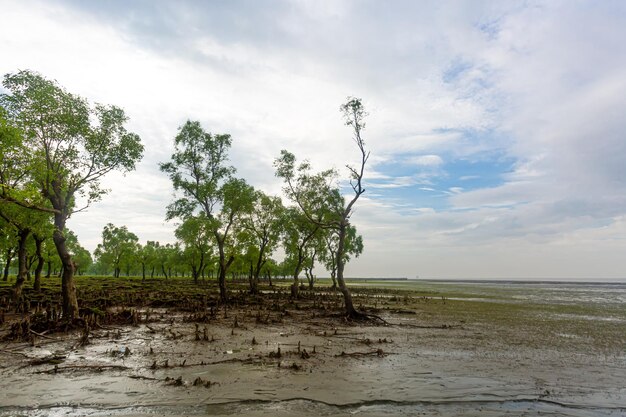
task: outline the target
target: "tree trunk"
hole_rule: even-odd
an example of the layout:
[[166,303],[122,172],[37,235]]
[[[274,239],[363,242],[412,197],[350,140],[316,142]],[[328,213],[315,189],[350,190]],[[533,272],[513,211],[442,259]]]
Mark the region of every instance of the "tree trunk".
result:
[[191,264],[190,266],[191,266],[192,277],[194,282],[194,284],[198,284],[198,279],[200,272],[200,271],[196,269],[195,265]]
[[25,281],[27,273],[27,264],[26,245],[27,239],[30,234],[30,229],[21,229],[18,234],[18,272],[16,280],[13,289],[14,300],[17,305],[21,297],[23,285]]
[[142,282],[144,282],[146,278],[145,267],[145,263],[142,263]]
[[204,252],[200,251],[200,262],[197,271],[193,271],[193,266],[192,268],[192,272],[194,275],[194,283],[197,284],[201,275],[202,273],[203,275],[204,265]]
[[253,272],[253,276],[251,279],[251,294],[258,294],[258,286],[261,269],[265,263],[264,256],[265,249],[267,245],[267,241],[263,240],[260,246],[259,255],[257,259],[256,266]]
[[27,254],[26,275],[27,282],[31,280],[31,273],[32,267],[34,263],[37,258],[36,255],[30,256],[30,258]]
[[226,282],[226,276],[228,269],[234,260],[234,256],[231,255],[226,262],[223,255],[223,251],[221,251],[219,266],[219,274],[218,278],[220,293],[220,298],[222,302],[226,302],[228,299],[228,295],[226,289],[225,280]]
[[315,277],[314,278],[313,272],[315,260],[317,254],[317,250],[314,250],[314,251],[311,257],[311,262],[309,266],[305,268],[306,274],[308,280],[309,286],[309,290],[313,290]]
[[301,266],[302,262],[299,258],[299,260],[294,271],[293,279],[294,281],[292,285],[291,286],[291,293],[292,297],[297,298],[299,297],[299,288],[300,284],[299,279],[299,274],[301,271]]
[[220,260],[219,265],[218,286],[219,284],[220,298],[222,302],[228,301],[227,300],[227,296],[225,283],[226,277],[226,270],[224,267],[224,261],[221,257]]
[[45,239],[34,236],[36,247],[37,264],[35,270],[35,278],[33,287],[34,291],[39,292],[41,289],[41,275],[45,262],[41,250],[42,244]]
[[74,280],[74,266],[69,252],[66,245],[66,239],[63,232],[65,228],[65,215],[56,212],[55,217],[55,229],[53,235],[53,240],[62,264],[62,302],[63,316],[65,320],[71,320],[79,316],[79,311],[76,293],[76,288]]
[[222,302],[226,302],[228,298],[228,295],[226,291],[226,286],[225,284],[227,271],[230,266],[234,260],[232,254],[227,262],[225,258],[224,245],[224,240],[216,231],[215,235],[217,239],[219,254],[219,270],[218,281],[220,293],[220,298]]
[[347,316],[357,318],[363,316],[354,308],[353,304],[351,294],[345,283],[343,275],[345,265],[343,256],[346,233],[347,223],[346,221],[341,221],[339,229],[339,241],[337,251],[337,280],[340,290],[344,297],[344,302]]
[[53,261],[49,260],[47,262],[47,272],[45,278],[50,278],[51,276],[52,270],[51,265],[52,267],[52,262]]
[[299,279],[299,275],[302,269],[302,265],[304,260],[303,251],[303,244],[299,248],[298,260],[295,268],[293,277],[294,281],[291,287],[291,293],[292,297],[297,298],[299,297],[299,285],[300,287]]
[[6,262],[3,273],[3,281],[8,281],[8,277],[10,268],[10,266],[12,259],[15,254],[15,253],[12,248],[9,248],[6,253]]

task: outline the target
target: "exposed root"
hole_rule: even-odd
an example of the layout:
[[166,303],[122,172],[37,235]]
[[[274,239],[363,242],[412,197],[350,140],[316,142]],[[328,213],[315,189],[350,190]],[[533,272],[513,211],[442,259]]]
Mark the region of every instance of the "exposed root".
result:
[[47,337],[44,333],[46,332],[40,333],[33,331],[35,330],[29,329],[28,329],[30,333],[31,333],[39,337],[51,340],[56,340],[58,339],[48,336]]
[[350,320],[364,322],[376,322],[385,325],[391,325],[381,317],[377,315],[368,313],[361,312],[357,310],[354,310],[345,314],[346,320]]

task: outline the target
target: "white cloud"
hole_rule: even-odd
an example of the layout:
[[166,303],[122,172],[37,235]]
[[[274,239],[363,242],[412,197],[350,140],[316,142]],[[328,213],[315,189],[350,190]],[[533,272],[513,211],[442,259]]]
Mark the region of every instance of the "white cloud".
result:
[[[366,178],[368,190],[352,219],[365,237],[366,253],[347,267],[350,275],[383,275],[476,276],[615,276],[626,269],[625,258],[620,255],[626,203],[626,119],[626,81],[625,6],[620,3],[525,2],[520,5],[502,2],[443,3],[314,2],[241,3],[69,2],[2,2],[3,23],[0,27],[0,73],[34,69],[93,101],[118,104],[130,115],[129,127],[141,135],[147,150],[138,170],[124,178],[114,174],[103,183],[113,191],[105,199],[69,222],[90,249],[96,246],[104,223],[126,224],[144,240],[170,240],[173,226],[162,221],[172,192],[167,178],[158,171],[157,163],[170,157],[173,136],[186,118],[199,119],[209,131],[233,134],[231,160],[240,175],[271,194],[282,188],[273,175],[272,161],[284,147],[321,168],[342,167],[358,157],[337,108],[347,95],[362,96],[370,113],[365,136],[372,155]],[[517,162],[499,186],[480,189],[434,184],[443,174],[443,162],[495,152]],[[447,189],[446,208],[433,210],[408,198],[384,201],[387,192],[404,191],[415,186],[425,192]],[[385,166],[410,163],[418,172],[389,174]],[[460,175],[460,181],[479,178],[481,174]]]
[[413,157],[406,159],[407,163],[419,166],[426,167],[437,167],[443,164],[443,160],[440,156],[436,155],[421,155],[419,156]]

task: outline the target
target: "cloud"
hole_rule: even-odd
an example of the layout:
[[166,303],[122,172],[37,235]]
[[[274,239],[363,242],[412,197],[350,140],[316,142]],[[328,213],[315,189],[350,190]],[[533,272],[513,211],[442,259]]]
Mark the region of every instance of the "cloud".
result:
[[107,178],[103,185],[113,190],[103,201],[71,219],[70,225],[93,250],[105,223],[126,224],[143,239],[169,241],[173,225],[164,223],[165,207],[172,198],[171,186],[156,164],[169,158],[177,128],[188,118],[200,120],[207,130],[234,135],[230,159],[240,176],[267,192],[280,193],[281,185],[274,176],[272,160],[285,148],[319,168],[342,167],[359,159],[348,128],[343,125],[338,107],[348,95],[363,96],[369,115],[364,136],[372,156],[366,171],[366,192],[352,220],[365,238],[366,252],[347,266],[350,275],[384,275],[477,276],[518,276],[617,275],[626,268],[620,249],[626,206],[626,119],[622,116],[626,103],[626,24],[626,7],[623,3],[549,2],[423,2],[330,1],[130,2],[30,1],[3,3],[3,23],[0,30],[0,72],[5,73],[27,68],[36,70],[94,102],[112,103],[123,107],[130,117],[129,128],[140,134],[146,146],[145,156],[135,173]]
[[436,155],[422,155],[409,158],[406,159],[406,163],[407,163],[419,166],[428,167],[435,167],[439,166],[443,164],[443,160],[440,156]]

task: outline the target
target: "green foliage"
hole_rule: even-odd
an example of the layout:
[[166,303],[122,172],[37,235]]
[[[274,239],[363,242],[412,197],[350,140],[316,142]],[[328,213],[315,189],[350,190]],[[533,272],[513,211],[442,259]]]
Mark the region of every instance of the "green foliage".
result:
[[100,188],[99,178],[112,170],[131,171],[144,152],[138,135],[126,131],[124,126],[127,118],[123,110],[115,106],[97,105],[91,108],[86,100],[68,92],[57,84],[34,72],[21,71],[14,74],[7,74],[4,78],[4,87],[11,93],[0,95],[0,102],[7,110],[10,117],[23,133],[26,146],[30,149],[33,158],[31,164],[33,178],[44,195],[51,200],[54,208],[70,214],[75,202],[76,193],[86,197],[87,204],[100,198],[107,191]]
[[119,277],[121,270],[121,266],[125,263],[131,261],[137,250],[138,238],[135,234],[129,231],[126,226],[117,227],[109,222],[104,228],[102,234],[102,243],[98,245],[94,253],[100,264],[108,266],[112,270],[115,277]]
[[[337,254],[339,243],[339,236],[337,232],[333,230],[331,230],[323,236],[325,246],[325,250],[319,252],[319,258],[323,265],[330,273],[333,280],[336,276],[337,270]],[[349,262],[352,256],[357,257],[362,253],[364,248],[362,236],[357,234],[356,228],[349,224],[346,229],[346,236],[344,244],[343,259],[344,263]]]
[[168,220],[178,217],[184,218],[193,214],[199,206],[208,218],[214,217],[216,207],[222,202],[223,196],[222,185],[231,177],[235,170],[232,166],[227,165],[227,153],[232,141],[229,134],[220,134],[214,135],[204,131],[198,121],[187,121],[180,129],[178,134],[175,138],[175,151],[172,155],[170,162],[160,164],[161,170],[169,175],[175,190],[182,193],[182,197],[176,200],[168,206],[167,215]]
[[185,219],[177,228],[175,232],[176,237],[183,244],[182,259],[191,269],[193,279],[197,281],[200,276],[203,272],[212,254],[212,247],[211,243],[213,236],[213,228],[211,223],[202,212],[197,216],[192,216]]
[[27,149],[24,146],[22,132],[8,118],[8,113],[4,107],[0,106],[0,181],[3,193],[7,193],[22,183],[27,175],[27,170],[25,169]]
[[289,199],[297,204],[304,216],[312,222],[326,227],[337,226],[343,213],[344,199],[340,192],[336,182],[337,173],[333,168],[315,173],[308,161],[304,161],[297,165],[295,155],[283,149],[280,156],[274,161],[275,175],[284,180],[285,184],[283,191]]
[[322,232],[318,224],[311,222],[297,207],[288,207],[285,211],[282,221],[282,244],[285,251],[286,257],[284,264],[291,267],[290,273],[295,279],[300,274],[307,258],[307,249]]
[[[334,231],[337,236],[337,242],[335,256],[331,263],[336,262],[336,275],[339,286],[344,296],[344,302],[347,314],[353,316],[361,315],[353,308],[351,296],[343,277],[344,265],[347,260],[346,253],[346,241],[354,205],[365,190],[362,182],[366,163],[370,155],[365,149],[365,143],[362,138],[361,133],[365,126],[364,119],[367,115],[360,99],[349,97],[346,103],[340,107],[346,125],[351,126],[353,130],[353,139],[357,146],[360,154],[360,163],[358,169],[346,164],[350,174],[350,184],[354,192],[353,197],[348,201],[343,197],[334,182],[336,174],[334,170],[329,170],[313,173],[310,164],[306,161],[297,166],[295,156],[286,150],[281,151],[280,157],[275,160],[276,176],[283,179],[285,183],[284,191],[290,200],[297,204],[303,216],[310,222],[320,228]],[[298,266],[302,263],[302,246],[300,246],[294,275],[296,287],[297,283]],[[310,268],[306,275],[311,276]]]
[[159,242],[151,241],[147,241],[145,246],[138,245],[138,249],[136,255],[138,260],[142,267],[142,276],[145,280],[146,273],[146,269],[149,268],[152,276],[158,263],[158,247],[160,246]]
[[[257,248],[257,252],[260,257],[262,262],[273,253],[280,241],[280,237],[282,230],[282,222],[284,218],[285,209],[279,197],[269,196],[261,191],[255,191],[251,209],[243,214],[241,226],[246,233],[245,240],[249,242]],[[257,277],[260,271],[256,269],[255,273]]]
[[[251,204],[244,210],[239,224],[237,237],[239,241],[239,249],[241,253],[235,260],[232,267],[242,275],[248,275],[250,282],[250,290],[253,294],[258,292],[258,283],[264,267],[280,242],[284,217],[284,207],[279,197],[271,197],[260,191],[251,191],[251,195],[247,196],[246,201],[250,196]],[[271,274],[270,270],[266,269],[266,274]]]
[[162,245],[157,242],[155,248],[156,250],[157,266],[161,273],[166,279],[171,277],[172,273],[172,269],[179,263],[181,262],[181,250],[178,244],[169,244]]
[[[93,259],[90,252],[86,249],[79,243],[77,235],[71,230],[66,230],[66,242],[70,253],[71,253],[76,271],[81,275],[88,270],[93,263]],[[56,257],[58,260],[58,255]],[[51,240],[47,240],[48,242]]]
[[[38,190],[34,187],[30,176],[31,172],[28,157],[29,152],[25,145],[22,131],[8,118],[8,113],[2,106],[0,108],[0,218],[4,219],[7,225],[22,230],[38,231],[43,235],[48,222],[48,215],[40,212],[36,213],[25,207],[31,205],[44,206],[45,204]],[[23,202],[18,206],[15,201]]]
[[[75,264],[66,245],[65,224],[71,214],[82,209],[101,198],[107,192],[100,187],[101,177],[113,170],[125,172],[132,170],[143,155],[143,147],[138,136],[126,130],[125,125],[127,118],[123,110],[117,107],[98,104],[92,107],[85,99],[68,92],[56,83],[32,71],[21,71],[4,76],[3,84],[8,93],[0,95],[0,105],[4,110],[2,115],[21,131],[24,146],[29,150],[26,163],[28,180],[16,196],[7,194],[0,196],[2,201],[54,214],[54,227],[53,239],[63,266],[63,282],[62,291],[64,316],[71,318],[78,316],[78,303],[73,279]],[[28,198],[30,189],[36,189],[48,202],[52,209],[37,203],[31,203]],[[76,199],[81,196],[87,206],[76,209]],[[3,190],[8,187],[2,180]]]
[[243,213],[251,210],[254,193],[252,188],[244,180],[233,178],[234,167],[227,165],[227,151],[231,144],[230,134],[213,135],[203,130],[199,122],[187,121],[180,129],[175,139],[175,149],[170,162],[160,164],[161,170],[169,175],[175,190],[182,196],[169,205],[167,211],[167,219],[179,218],[184,220],[197,213],[202,213],[211,227],[219,255],[219,277],[221,298],[226,299],[225,280],[226,272],[234,260],[236,251],[233,233]]

